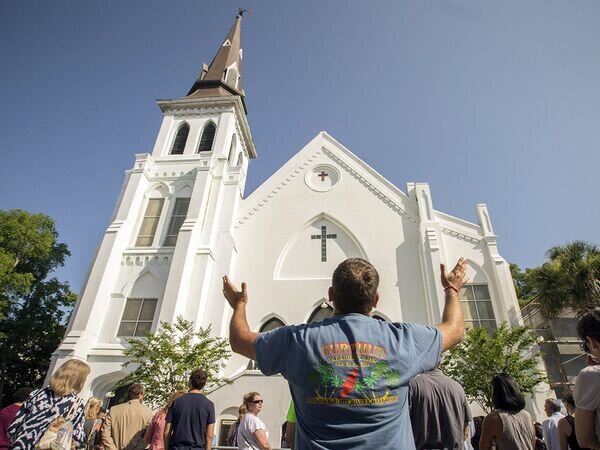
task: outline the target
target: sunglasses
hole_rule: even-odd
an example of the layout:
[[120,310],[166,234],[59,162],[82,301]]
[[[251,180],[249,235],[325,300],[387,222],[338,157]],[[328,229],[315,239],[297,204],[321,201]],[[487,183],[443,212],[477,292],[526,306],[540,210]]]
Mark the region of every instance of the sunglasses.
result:
[[249,401],[249,403],[260,404],[264,403],[263,402],[263,400],[261,399],[259,400],[253,400]]

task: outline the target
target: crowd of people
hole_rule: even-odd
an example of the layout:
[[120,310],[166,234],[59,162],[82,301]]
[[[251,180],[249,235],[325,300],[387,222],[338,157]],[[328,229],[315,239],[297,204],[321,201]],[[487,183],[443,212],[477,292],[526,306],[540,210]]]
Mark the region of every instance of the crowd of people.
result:
[[[441,265],[441,282],[445,296],[441,323],[434,327],[407,323],[390,323],[373,319],[369,315],[379,302],[379,275],[370,263],[356,257],[341,263],[335,271],[328,294],[334,309],[333,317],[314,324],[282,327],[266,333],[253,333],[245,317],[249,290],[244,282],[239,291],[227,277],[223,277],[223,293],[233,310],[230,325],[230,341],[233,351],[257,361],[264,375],[281,374],[288,380],[292,399],[287,416],[286,441],[290,448],[339,450],[358,449],[571,450],[600,448],[600,308],[593,309],[579,320],[578,333],[589,364],[578,376],[574,391],[564,394],[563,402],[550,398],[545,401],[544,409],[548,417],[542,424],[536,423],[525,409],[525,399],[514,380],[506,374],[497,374],[491,381],[493,411],[486,416],[472,417],[463,388],[437,369],[442,352],[459,343],[464,333],[462,310],[458,295],[466,279],[466,261],[462,257],[450,273]],[[90,371],[88,364],[78,359],[71,359],[62,364],[52,375],[47,386],[36,390],[24,388],[14,394],[16,402],[0,411],[0,449],[38,449],[71,450],[75,448],[115,450],[201,450],[213,447],[216,420],[214,404],[202,393],[208,377],[201,367],[190,372],[187,391],[174,391],[164,406],[153,412],[144,402],[144,388],[136,383],[128,388],[128,401],[104,410],[100,399],[92,397],[85,402],[79,397]],[[248,392],[243,398],[237,421],[231,425],[227,439],[228,444],[241,450],[271,450],[268,429],[259,416],[263,409],[263,398],[259,392]],[[337,389],[324,385],[319,374],[326,375]]]

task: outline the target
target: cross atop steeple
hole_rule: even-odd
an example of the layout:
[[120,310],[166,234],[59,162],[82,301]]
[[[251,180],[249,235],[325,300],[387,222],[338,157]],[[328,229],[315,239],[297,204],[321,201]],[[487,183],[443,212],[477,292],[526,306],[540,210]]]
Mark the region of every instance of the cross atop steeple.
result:
[[242,80],[241,22],[244,12],[249,12],[248,10],[240,9],[233,25],[209,66],[203,65],[200,75],[188,92],[186,98],[193,98],[227,96],[240,96],[246,110]]

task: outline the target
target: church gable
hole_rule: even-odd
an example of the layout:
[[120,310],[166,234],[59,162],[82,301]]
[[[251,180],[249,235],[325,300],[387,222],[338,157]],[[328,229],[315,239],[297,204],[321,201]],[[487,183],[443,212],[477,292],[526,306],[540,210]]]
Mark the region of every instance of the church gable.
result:
[[253,216],[260,214],[261,208],[283,192],[297,179],[302,179],[306,187],[314,192],[324,193],[339,187],[346,189],[348,185],[343,183],[344,178],[354,179],[367,191],[373,196],[372,200],[378,202],[396,213],[416,222],[417,211],[409,197],[333,138],[325,132],[321,132],[241,203],[238,216],[238,227],[251,220]]

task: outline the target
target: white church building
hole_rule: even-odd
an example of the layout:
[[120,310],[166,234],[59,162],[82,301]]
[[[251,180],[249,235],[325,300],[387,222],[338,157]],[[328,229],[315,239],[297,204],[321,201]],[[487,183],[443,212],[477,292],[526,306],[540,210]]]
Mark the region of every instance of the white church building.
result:
[[[325,131],[320,133],[251,194],[244,196],[244,185],[253,159],[258,157],[249,125],[242,81],[241,17],[237,17],[211,64],[205,66],[185,98],[157,101],[164,117],[152,152],[135,155],[134,165],[127,173],[112,219],[102,239],[62,343],[53,355],[52,368],[75,356],[88,362],[92,370],[84,393],[103,398],[125,374],[123,351],[128,338],[156,330],[160,321],[173,321],[180,315],[201,327],[212,326],[213,333],[226,338],[231,311],[221,294],[222,276],[227,273],[237,283],[247,281],[250,295],[248,318],[251,329],[258,331],[319,320],[332,313],[326,297],[333,269],[345,258],[357,256],[370,260],[380,272],[380,304],[374,315],[381,320],[435,324],[440,321],[444,298],[439,281],[439,263],[453,264],[461,255],[469,259],[469,283],[461,294],[466,326],[493,329],[503,321],[518,325],[521,319],[508,264],[500,255],[486,204],[476,204],[477,224],[435,210],[434,196],[427,183],[408,182],[404,191],[396,187]],[[236,417],[243,393],[258,390],[266,401],[262,417],[270,429],[272,446],[278,447],[290,397],[283,377],[263,377],[250,360],[235,354],[223,367],[223,374],[234,382],[208,394],[216,406],[218,437]]]

